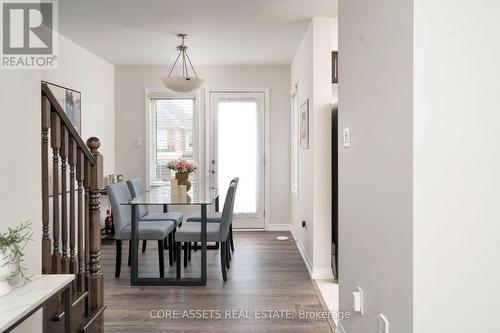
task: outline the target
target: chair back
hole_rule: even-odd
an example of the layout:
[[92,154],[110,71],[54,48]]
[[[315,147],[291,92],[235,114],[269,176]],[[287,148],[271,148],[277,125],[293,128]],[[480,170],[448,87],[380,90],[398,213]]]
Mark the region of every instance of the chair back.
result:
[[125,228],[131,224],[131,210],[130,206],[126,205],[121,205],[121,203],[132,201],[132,197],[126,184],[127,183],[121,182],[111,184],[106,187],[109,199],[112,209],[113,217],[113,221],[115,229],[115,239],[121,239],[121,231]]
[[[239,181],[239,177],[235,177],[230,181],[230,185],[229,186],[233,185],[234,183],[236,186],[237,187]],[[228,197],[226,192],[226,194],[225,201],[224,206],[228,200]],[[228,189],[229,191],[229,188]]]
[[[144,184],[141,178],[133,178],[135,179],[127,180],[127,182],[126,182],[132,198],[135,198],[144,194],[145,193],[145,189]],[[146,205],[139,205],[137,208],[137,215],[138,220],[148,214],[148,206]]]
[[231,223],[232,223],[235,198],[237,186],[237,182],[232,182],[229,187],[226,196],[222,213],[220,229],[221,239],[226,239],[228,235]]

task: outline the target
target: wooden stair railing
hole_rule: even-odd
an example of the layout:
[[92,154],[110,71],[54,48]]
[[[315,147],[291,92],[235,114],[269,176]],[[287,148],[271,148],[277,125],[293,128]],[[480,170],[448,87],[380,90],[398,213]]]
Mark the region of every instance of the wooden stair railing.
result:
[[[101,270],[100,206],[100,191],[102,187],[102,156],[99,152],[100,143],[98,138],[92,137],[84,142],[48,86],[42,82],[41,91],[41,105],[42,197],[42,274],[74,274],[72,318],[72,332],[103,332],[103,278]],[[63,332],[63,321],[64,315],[61,296],[57,295],[44,309],[44,332],[51,333]]]

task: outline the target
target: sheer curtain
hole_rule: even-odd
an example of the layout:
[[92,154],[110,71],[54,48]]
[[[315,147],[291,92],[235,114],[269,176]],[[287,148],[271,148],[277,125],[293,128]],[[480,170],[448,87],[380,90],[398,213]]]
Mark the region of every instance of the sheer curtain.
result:
[[262,155],[263,154],[260,135],[262,131],[259,124],[261,117],[259,113],[259,100],[254,97],[236,97],[226,96],[217,98],[216,106],[217,110],[217,118],[216,122],[217,130],[217,184],[221,191],[221,202],[224,202],[225,196],[224,192],[232,178],[236,176],[240,177],[234,210],[234,214],[252,216],[258,214],[260,208],[259,203],[261,171]]

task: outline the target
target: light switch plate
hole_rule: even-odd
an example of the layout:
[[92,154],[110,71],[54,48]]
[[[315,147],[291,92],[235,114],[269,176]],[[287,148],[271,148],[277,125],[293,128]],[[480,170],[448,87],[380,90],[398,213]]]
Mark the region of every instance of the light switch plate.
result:
[[351,145],[351,129],[349,128],[344,128],[343,131],[343,147],[345,148],[349,148]]
[[362,315],[364,315],[364,293],[362,289],[358,286],[356,292],[353,292],[353,307],[355,312],[359,312]]
[[390,333],[389,330],[389,322],[387,318],[382,314],[380,314],[379,317],[379,333]]

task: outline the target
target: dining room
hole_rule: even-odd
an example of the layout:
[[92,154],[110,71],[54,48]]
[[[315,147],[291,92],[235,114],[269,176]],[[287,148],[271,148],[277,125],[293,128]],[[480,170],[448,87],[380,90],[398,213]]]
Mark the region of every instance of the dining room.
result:
[[[327,306],[319,289],[311,280],[311,269],[304,261],[308,251],[296,242],[312,228],[295,227],[292,219],[291,167],[291,112],[290,83],[292,74],[290,66],[281,64],[223,65],[197,64],[200,58],[195,51],[198,37],[186,38],[187,51],[197,73],[204,81],[202,88],[193,92],[175,92],[166,89],[160,78],[173,68],[169,66],[124,65],[115,67],[115,172],[121,175],[126,186],[116,183],[107,186],[121,185],[123,192],[129,191],[130,195],[110,206],[115,222],[117,209],[137,220],[135,240],[129,242],[127,234],[118,246],[114,240],[103,242],[102,258],[107,308],[105,322],[107,331],[153,331],[158,328],[171,332],[190,331],[275,332],[330,332],[335,325],[329,318],[298,318],[298,313],[334,313]],[[169,221],[173,228],[150,240],[143,239],[139,229],[142,223],[149,224],[148,215]],[[187,168],[187,184],[184,176],[178,173]],[[139,183],[139,191],[133,190],[132,182]],[[163,245],[156,238],[164,238]],[[164,248],[164,255],[157,252]]]
[[[308,34],[313,34],[313,25],[308,20],[287,22],[287,38],[275,45],[275,41],[282,33],[261,22],[249,3],[246,8],[255,18],[243,20],[232,32],[199,31],[208,18],[204,17],[190,24],[169,22],[180,33],[167,36],[161,42],[162,59],[155,53],[144,60],[136,47],[117,45],[119,55],[103,48],[102,53],[108,52],[115,65],[115,172],[123,182],[109,182],[107,192],[115,228],[122,228],[119,220],[124,216],[128,227],[118,240],[104,241],[102,254],[106,301],[108,308],[105,315],[106,331],[120,331],[161,328],[168,331],[205,331],[208,324],[211,331],[275,331],[291,332],[330,331],[334,325],[330,318],[299,318],[297,313],[330,312],[317,285],[311,282],[312,266],[306,245],[312,226],[299,227],[306,213],[296,213],[292,207],[296,198],[291,189],[292,130],[299,122],[292,123],[291,86],[300,81],[301,105],[309,98],[312,113],[312,92],[306,79],[309,69],[301,65],[302,53],[312,52]],[[317,39],[322,32],[325,54],[330,58],[335,22],[326,18],[314,27]],[[332,100],[332,86],[329,75],[324,83],[328,105]],[[307,173],[308,149],[303,149],[297,156],[304,160],[302,173]],[[244,33],[237,29],[252,29],[245,46],[239,42]],[[256,319],[262,310],[269,310],[275,318]],[[184,312],[190,310],[203,311],[200,318]],[[302,76],[290,66],[295,57]],[[177,77],[194,77],[179,84]],[[296,144],[300,147],[300,136],[296,133]],[[278,9],[260,4],[272,12]],[[302,185],[305,194],[309,190],[307,184]],[[227,25],[221,17],[220,27]]]
[[[333,313],[314,279],[334,279],[330,258],[330,218],[316,219],[311,196],[329,195],[330,187],[328,168],[318,174],[314,168],[330,161],[330,153],[312,159],[330,146],[329,113],[337,87],[332,79],[332,59],[336,46],[336,2],[315,0],[316,7],[294,0],[281,4],[264,1],[223,1],[217,4],[198,1],[151,1],[146,5],[136,1],[67,1],[54,6],[58,67],[40,70],[28,78],[12,76],[32,89],[30,95],[43,97],[25,108],[41,111],[41,154],[35,164],[41,165],[40,189],[41,233],[35,244],[38,262],[27,267],[42,278],[60,274],[62,283],[36,305],[44,308],[43,323],[31,319],[17,331],[80,332],[327,332],[334,330]],[[313,245],[326,251],[323,257],[313,255]],[[324,180],[324,184],[315,183],[313,173]],[[328,204],[321,208],[327,216],[331,210]]]

